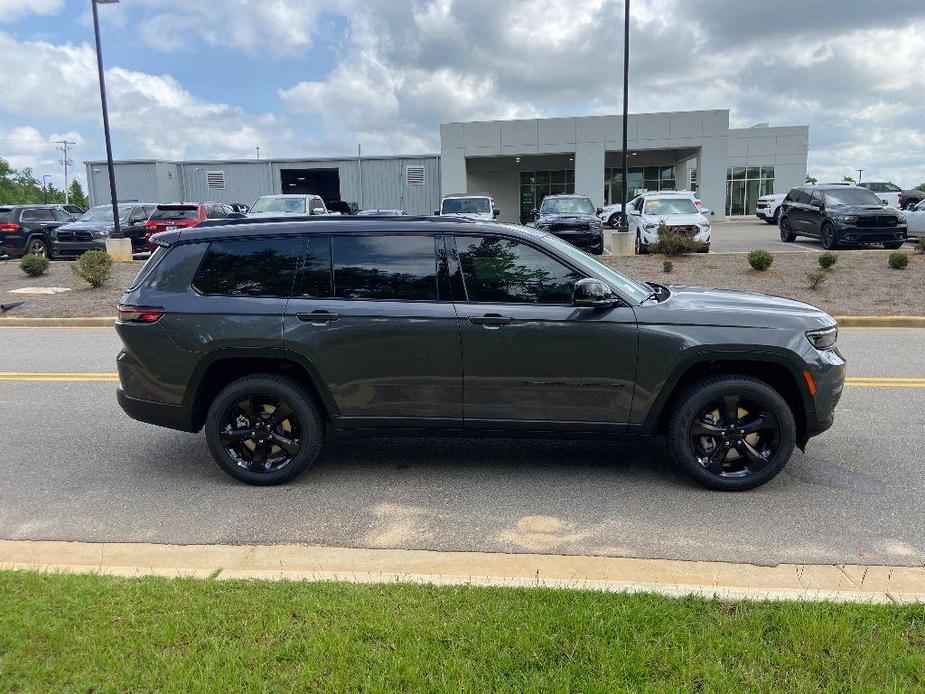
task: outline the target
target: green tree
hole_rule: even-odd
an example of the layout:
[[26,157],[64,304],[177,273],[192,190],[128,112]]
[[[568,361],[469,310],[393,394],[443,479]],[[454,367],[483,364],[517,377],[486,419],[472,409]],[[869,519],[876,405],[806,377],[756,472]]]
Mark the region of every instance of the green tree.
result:
[[925,192],[925,182],[922,183],[915,187],[915,189],[920,191]]
[[35,178],[31,169],[27,167],[20,170],[12,168],[6,160],[0,157],[0,204],[17,204],[40,203],[45,202],[47,192],[47,199],[49,203],[64,201],[64,193],[51,185],[47,186],[47,191],[43,188],[42,181]]
[[814,176],[807,174],[805,180],[806,184],[814,184],[818,182],[818,179]]
[[70,203],[85,208],[89,207],[88,199],[84,192],[80,183],[77,179],[73,179],[70,183],[68,190]]
[[855,183],[855,179],[851,176],[844,176],[842,180],[845,182],[854,183]]

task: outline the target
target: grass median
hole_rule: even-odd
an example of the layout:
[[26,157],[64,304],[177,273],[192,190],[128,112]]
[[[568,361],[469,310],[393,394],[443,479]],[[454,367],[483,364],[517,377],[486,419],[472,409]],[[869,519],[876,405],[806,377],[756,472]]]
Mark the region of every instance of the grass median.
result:
[[0,572],[0,691],[216,690],[377,691],[411,690],[466,691],[612,691],[616,689],[710,691],[922,690],[925,686],[925,608],[921,606],[875,606],[816,603],[728,603],[699,599],[571,591],[379,584],[316,583],[108,577]]

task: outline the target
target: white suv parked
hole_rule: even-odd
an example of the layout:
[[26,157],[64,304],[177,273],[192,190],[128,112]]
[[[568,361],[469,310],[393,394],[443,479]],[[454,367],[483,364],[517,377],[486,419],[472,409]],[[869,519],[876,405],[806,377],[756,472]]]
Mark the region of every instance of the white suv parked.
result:
[[325,215],[330,214],[321,196],[306,194],[277,194],[275,195],[265,195],[258,198],[250,208],[247,217],[303,216],[308,215]]
[[756,206],[756,216],[770,224],[777,224],[779,219],[779,209],[781,204],[786,196],[786,194],[772,194],[759,197]]
[[485,221],[492,221],[500,214],[500,210],[496,208],[494,200],[491,196],[479,194],[452,194],[443,197],[440,210],[434,213],[439,216],[462,217]]
[[636,250],[637,254],[646,252],[648,245],[658,242],[659,226],[662,220],[671,228],[705,244],[701,252],[708,252],[711,239],[711,226],[710,221],[695,204],[690,193],[680,192],[653,192],[640,195],[628,204],[628,219],[629,231],[635,235]]
[[891,182],[871,182],[865,181],[857,184],[858,186],[866,188],[877,195],[882,201],[886,202],[888,206],[899,209],[899,199],[903,189],[897,185]]

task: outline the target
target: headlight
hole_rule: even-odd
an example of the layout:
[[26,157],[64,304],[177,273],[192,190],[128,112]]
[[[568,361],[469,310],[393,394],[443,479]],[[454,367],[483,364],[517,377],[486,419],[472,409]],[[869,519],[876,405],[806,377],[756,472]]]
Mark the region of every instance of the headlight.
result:
[[105,238],[110,236],[111,230],[105,229],[100,229],[92,231],[94,237],[101,238]]
[[652,231],[658,229],[659,224],[648,223],[644,225],[644,229],[650,231]]
[[901,225],[907,223],[907,219],[905,215],[901,214],[900,213],[897,217],[897,223]]
[[858,222],[858,217],[854,215],[835,215],[834,218],[836,221],[847,224],[854,224]]
[[818,350],[827,350],[833,348],[837,341],[838,330],[836,325],[830,327],[806,332],[806,336],[810,343]]

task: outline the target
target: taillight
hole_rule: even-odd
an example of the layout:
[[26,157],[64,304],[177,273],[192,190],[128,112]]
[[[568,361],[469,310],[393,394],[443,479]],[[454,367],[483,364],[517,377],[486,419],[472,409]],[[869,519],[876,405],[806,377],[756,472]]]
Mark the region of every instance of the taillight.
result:
[[20,225],[16,223],[0,223],[0,232],[10,233],[14,233],[20,231]]
[[150,219],[145,222],[144,226],[147,228],[155,228],[157,225],[156,221],[152,219]]
[[149,324],[158,321],[165,311],[162,307],[154,307],[123,305],[118,305],[118,321],[124,323],[144,323]]

